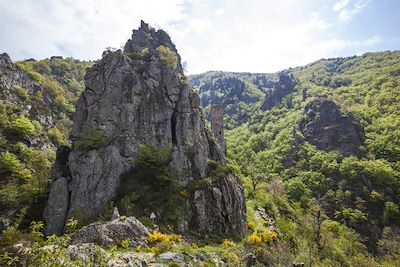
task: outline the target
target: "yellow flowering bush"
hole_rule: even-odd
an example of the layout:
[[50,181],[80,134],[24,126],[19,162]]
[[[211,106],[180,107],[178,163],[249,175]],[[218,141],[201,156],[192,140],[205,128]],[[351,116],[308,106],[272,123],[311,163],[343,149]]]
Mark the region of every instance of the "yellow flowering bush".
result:
[[128,240],[123,240],[120,245],[122,248],[127,249],[130,247],[131,243],[131,241],[127,239]]
[[221,245],[224,249],[225,248],[235,247],[235,243],[229,240],[225,239]]
[[265,232],[261,234],[261,238],[263,242],[268,244],[272,244],[273,241],[277,239],[277,233],[274,231],[268,231],[266,232]]
[[155,245],[148,251],[156,254],[170,250],[174,244],[181,243],[182,239],[180,235],[168,235],[158,232],[154,232],[149,236],[148,240],[149,244]]
[[254,233],[249,236],[248,237],[246,241],[247,244],[251,245],[262,246],[260,245],[266,244],[271,245],[274,240],[276,240],[278,236],[276,232],[274,231],[265,231],[267,232]]
[[261,237],[258,235],[253,233],[252,235],[248,236],[247,241],[246,239],[247,244],[252,245],[254,245],[261,246],[263,242]]
[[248,228],[252,231],[254,232],[256,226],[254,222],[249,222],[248,224]]

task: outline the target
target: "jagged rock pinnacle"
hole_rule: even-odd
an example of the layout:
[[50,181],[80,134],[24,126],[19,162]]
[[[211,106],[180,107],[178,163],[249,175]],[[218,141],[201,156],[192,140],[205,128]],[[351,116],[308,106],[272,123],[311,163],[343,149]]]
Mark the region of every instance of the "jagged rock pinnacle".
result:
[[[181,180],[181,185],[204,181],[208,176],[208,164],[210,160],[219,164],[225,164],[225,157],[209,130],[205,127],[199,97],[189,86],[181,67],[180,58],[175,47],[167,33],[162,30],[155,30],[142,21],[139,29],[133,31],[131,39],[127,41],[123,51],[109,52],[87,72],[85,79],[86,89],[82,94],[78,102],[71,135],[73,145],[67,156],[68,162],[57,161],[45,216],[48,234],[62,233],[66,219],[84,211],[88,217],[97,217],[106,205],[116,197],[121,175],[132,169],[134,160],[138,157],[141,144],[152,145],[160,149],[171,148],[171,166]],[[182,232],[229,234],[239,237],[243,236],[246,227],[245,204],[243,187],[238,178],[230,173],[223,177],[206,183],[200,188],[196,188],[186,203],[188,211],[181,219],[180,228]],[[59,171],[67,167],[68,171]]]

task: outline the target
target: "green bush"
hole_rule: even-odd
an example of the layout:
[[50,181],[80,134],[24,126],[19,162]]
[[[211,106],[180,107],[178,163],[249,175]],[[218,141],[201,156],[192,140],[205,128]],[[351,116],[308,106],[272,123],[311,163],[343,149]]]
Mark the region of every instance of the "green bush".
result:
[[43,76],[35,70],[34,69],[32,64],[34,63],[30,62],[24,61],[26,62],[18,62],[17,65],[21,68],[26,72],[27,72],[30,77],[35,81],[40,84],[41,84],[43,80]]
[[92,130],[87,131],[80,134],[79,134],[77,139],[75,142],[75,147],[80,150],[86,150],[86,151],[99,148],[106,144],[107,138],[104,132],[101,130],[92,129]]
[[162,45],[160,45],[157,49],[159,56],[161,60],[162,61],[168,64],[172,69],[176,69],[178,65],[178,58],[177,54],[167,47]]
[[232,173],[233,173],[233,169],[232,167],[228,165],[224,165],[217,162],[213,160],[208,160],[207,164],[208,170],[208,176],[212,178],[223,178]]
[[181,187],[178,178],[174,173],[170,166],[171,158],[171,150],[168,148],[162,149],[149,145],[142,145],[138,156],[136,159],[132,168],[121,176],[120,184],[117,190],[118,201],[117,202],[121,212],[126,215],[133,215],[137,217],[149,216],[151,211],[159,214],[157,222],[163,224],[178,224],[182,211],[183,201],[180,195]]
[[21,168],[21,163],[17,157],[17,156],[12,153],[8,152],[7,152],[3,154],[4,155],[0,158],[1,170],[3,172],[10,173],[14,173],[18,172]]
[[35,127],[29,119],[25,117],[21,117],[12,121],[10,126],[10,130],[15,133],[21,136],[27,137],[29,136],[33,136],[35,133]]
[[48,135],[50,139],[56,146],[65,145],[67,144],[67,138],[56,126],[55,128],[51,128],[48,132]]
[[66,101],[65,97],[61,95],[58,95],[54,100],[54,104],[59,108],[63,108]]
[[60,85],[55,79],[44,76],[41,83],[45,89],[51,96],[56,97],[61,94],[64,90],[63,89]]
[[23,100],[25,100],[29,98],[29,96],[28,92],[24,89],[20,87],[17,87],[14,89],[18,96]]
[[385,204],[384,213],[384,220],[388,222],[393,219],[397,218],[398,217],[400,213],[399,209],[399,205],[395,204],[397,203],[390,202],[386,202]]

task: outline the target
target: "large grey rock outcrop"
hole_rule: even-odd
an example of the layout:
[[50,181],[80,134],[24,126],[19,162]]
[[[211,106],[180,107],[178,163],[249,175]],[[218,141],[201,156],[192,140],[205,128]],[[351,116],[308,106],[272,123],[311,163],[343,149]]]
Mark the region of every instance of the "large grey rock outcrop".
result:
[[294,90],[296,84],[296,80],[294,76],[292,74],[288,74],[284,72],[278,74],[278,82],[274,83],[274,84],[272,89],[267,91],[266,94],[265,99],[262,105],[262,110],[266,111],[271,109],[275,106],[280,103],[283,98],[289,94]]
[[330,151],[335,150],[340,152],[344,155],[359,155],[359,148],[364,140],[364,131],[362,127],[352,114],[341,109],[339,105],[329,98],[321,96],[316,98],[306,105],[304,117],[300,125],[300,128],[306,140],[317,147],[319,149],[326,151]]
[[243,186],[241,186],[238,178],[232,175],[228,175],[227,177],[214,179],[194,192],[193,209],[195,215],[191,221],[192,227],[198,229],[199,232],[206,232],[225,234],[235,238],[240,238],[245,229],[246,222],[245,219],[245,201],[243,193]]
[[[83,210],[88,216],[96,216],[115,197],[121,174],[130,169],[139,152],[140,145],[147,144],[162,148],[172,147],[172,167],[181,178],[183,185],[207,178],[207,162],[211,159],[223,164],[225,163],[224,155],[204,123],[199,97],[189,86],[184,76],[177,51],[167,34],[161,30],[155,30],[142,22],[140,29],[133,31],[132,39],[127,42],[123,51],[105,52],[102,59],[86,73],[86,88],[78,102],[71,135],[73,145],[68,157],[68,188],[69,196],[60,203],[55,203],[66,188],[60,188],[58,179],[63,179],[61,175],[54,175],[45,217],[47,224],[47,233],[61,233],[67,218]],[[227,183],[231,183],[226,190],[236,190],[227,192],[233,201],[218,204],[235,206],[224,208],[230,211],[230,217],[236,217],[242,224],[236,228],[242,236],[245,226],[244,197],[243,188],[239,180],[227,178]],[[208,216],[219,217],[219,223],[230,224],[230,219],[219,212]],[[207,224],[210,218],[184,218],[185,222],[202,219],[201,224]],[[187,223],[182,224],[186,226],[182,231],[198,231]],[[58,211],[62,207],[68,207],[68,212],[64,217]],[[209,206],[217,205],[217,201],[210,199]],[[211,229],[216,230],[226,227],[222,225]]]
[[131,247],[144,246],[147,244],[147,240],[150,233],[148,229],[134,217],[127,217],[125,218],[121,217],[121,218],[108,222],[101,224],[94,223],[84,227],[76,232],[72,237],[71,242],[72,244],[91,243],[95,242],[100,245],[108,247],[113,245],[119,246],[123,240],[129,240]]

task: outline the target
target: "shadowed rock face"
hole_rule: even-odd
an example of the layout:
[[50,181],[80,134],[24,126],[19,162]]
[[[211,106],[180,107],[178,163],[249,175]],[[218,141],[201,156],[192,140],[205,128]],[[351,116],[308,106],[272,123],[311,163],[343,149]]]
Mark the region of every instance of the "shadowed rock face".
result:
[[305,116],[302,121],[300,127],[305,139],[319,149],[326,151],[330,151],[335,150],[339,151],[344,155],[359,155],[359,148],[364,139],[362,126],[358,123],[352,114],[344,111],[333,101],[325,97],[318,97],[307,105],[305,108]]
[[[226,159],[211,134],[205,127],[198,95],[190,88],[183,74],[179,56],[175,47],[166,33],[161,30],[156,31],[142,21],[141,28],[133,31],[132,39],[127,42],[123,51],[105,52],[102,59],[88,71],[85,78],[86,88],[78,102],[71,137],[73,144],[66,163],[68,171],[57,171],[59,167],[57,163],[45,216],[47,223],[47,233],[61,233],[67,218],[79,210],[94,216],[99,214],[104,206],[115,197],[121,174],[130,169],[139,152],[139,146],[143,144],[155,145],[160,148],[172,147],[172,167],[181,176],[183,184],[199,181],[206,178],[208,160],[212,159],[224,165]],[[243,188],[239,180],[228,177],[221,179],[230,185],[224,191],[227,202],[220,198],[202,198],[189,208],[192,210],[185,219],[183,231],[187,232],[198,231],[187,222],[194,221],[198,224],[207,224],[210,215],[219,218],[219,224],[232,226],[227,228],[217,225],[204,229],[210,232],[219,233],[233,229],[242,237],[245,227],[245,208]],[[207,206],[229,205],[223,212],[211,213],[208,217],[198,216],[197,208],[200,201],[205,201]],[[175,55],[176,65],[165,59],[159,48],[169,51],[171,55]],[[86,144],[92,139],[98,140],[94,143]]]
[[271,109],[278,104],[279,104],[282,99],[293,91],[296,84],[296,80],[292,74],[280,73],[279,76],[279,81],[274,84],[272,90],[267,91],[265,99],[262,105],[262,110],[266,111]]

